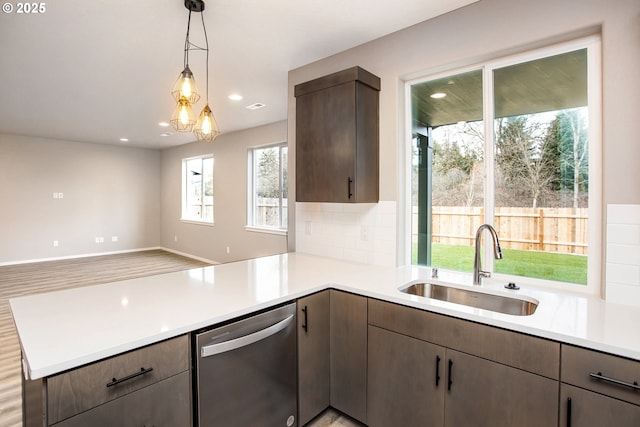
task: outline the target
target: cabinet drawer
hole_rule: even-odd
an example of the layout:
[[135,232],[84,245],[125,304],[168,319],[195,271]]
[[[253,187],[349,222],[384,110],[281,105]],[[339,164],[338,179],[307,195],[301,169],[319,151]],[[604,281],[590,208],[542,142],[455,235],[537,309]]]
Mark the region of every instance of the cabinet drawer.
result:
[[48,423],[52,424],[132,392],[189,369],[189,338],[185,335],[133,351],[60,374],[47,379],[47,397]]
[[119,426],[118,427],[158,426],[171,427],[187,427],[192,425],[191,418],[190,379],[189,371],[179,374],[85,412],[58,423],[55,427]]
[[[563,382],[611,396],[640,406],[640,390],[635,390],[622,384],[613,382],[617,381],[628,384],[640,384],[640,362],[611,355],[568,345],[562,345],[562,373],[561,378]],[[607,379],[597,379],[589,374],[601,375]]]
[[554,379],[559,379],[560,344],[552,341],[506,330],[400,305],[374,300],[369,301],[369,323],[380,327],[457,350],[471,354]]

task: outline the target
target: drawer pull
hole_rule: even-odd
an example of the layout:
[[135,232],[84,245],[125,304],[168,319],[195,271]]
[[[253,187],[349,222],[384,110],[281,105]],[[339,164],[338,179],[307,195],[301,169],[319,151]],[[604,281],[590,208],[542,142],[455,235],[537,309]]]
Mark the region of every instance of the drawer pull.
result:
[[609,377],[603,376],[601,372],[596,373],[589,373],[590,377],[595,379],[600,380],[621,386],[630,388],[634,390],[640,390],[640,386],[637,381],[630,383],[615,379]]
[[106,384],[106,387],[111,387],[124,382],[153,371],[153,367],[147,368],[142,367],[139,371],[122,378],[118,379],[112,377],[112,381]]

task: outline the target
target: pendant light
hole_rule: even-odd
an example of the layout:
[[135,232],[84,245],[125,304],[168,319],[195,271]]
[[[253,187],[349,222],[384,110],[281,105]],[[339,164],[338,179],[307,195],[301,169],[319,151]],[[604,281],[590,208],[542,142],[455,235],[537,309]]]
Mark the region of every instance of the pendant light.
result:
[[[205,5],[203,0],[184,0],[184,5],[189,11],[187,30],[184,51],[184,67],[175,84],[171,93],[177,104],[170,122],[175,130],[182,132],[189,132],[193,131],[198,141],[211,142],[220,134],[218,127],[208,102],[209,62],[209,46],[203,14]],[[200,98],[194,76],[189,67],[189,50],[202,50],[206,52],[206,103],[196,122],[192,107]],[[192,43],[189,38],[192,12],[200,12],[206,46],[202,48]]]
[[195,122],[196,122],[191,104],[186,97],[182,96],[178,101],[177,106],[170,120],[170,122],[174,129],[180,132],[190,132],[193,130]]

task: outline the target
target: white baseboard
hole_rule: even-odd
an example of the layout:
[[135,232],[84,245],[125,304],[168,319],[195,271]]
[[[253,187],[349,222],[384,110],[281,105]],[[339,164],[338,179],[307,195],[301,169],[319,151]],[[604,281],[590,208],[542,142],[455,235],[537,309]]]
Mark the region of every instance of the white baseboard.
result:
[[220,262],[215,261],[201,257],[179,251],[172,249],[164,247],[159,247],[159,249],[179,255],[193,259],[211,264],[216,265],[220,264]]

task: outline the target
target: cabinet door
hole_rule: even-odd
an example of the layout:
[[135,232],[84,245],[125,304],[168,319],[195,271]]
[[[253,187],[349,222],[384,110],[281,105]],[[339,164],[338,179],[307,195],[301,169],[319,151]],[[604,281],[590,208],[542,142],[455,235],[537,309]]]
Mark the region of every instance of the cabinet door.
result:
[[300,202],[349,202],[354,200],[348,195],[354,193],[356,142],[356,97],[355,86],[357,82],[353,81],[299,96],[296,101],[296,200]]
[[445,382],[447,387],[445,410],[445,426],[452,427],[509,427],[516,426],[523,427],[558,426],[558,382],[547,378],[474,356],[448,349],[445,364],[447,372]]
[[121,427],[161,426],[166,427],[187,427],[192,425],[191,411],[192,407],[190,397],[190,373],[187,371],[114,400],[83,413],[53,425],[60,427],[116,426]]
[[368,370],[367,419],[369,427],[380,427],[399,426],[408,427],[417,426],[443,426],[444,392],[446,385],[444,372],[445,352],[443,347],[373,326],[368,326]]
[[298,397],[299,425],[304,425],[330,405],[330,318],[330,294],[328,290],[301,299],[297,301],[298,341]]
[[367,352],[367,298],[335,290],[330,290],[330,317],[331,329],[330,336],[331,406],[362,422],[366,422]]
[[592,392],[565,384],[561,385],[560,427],[600,427],[605,426],[628,427],[636,427],[640,426],[640,407],[638,406]]

